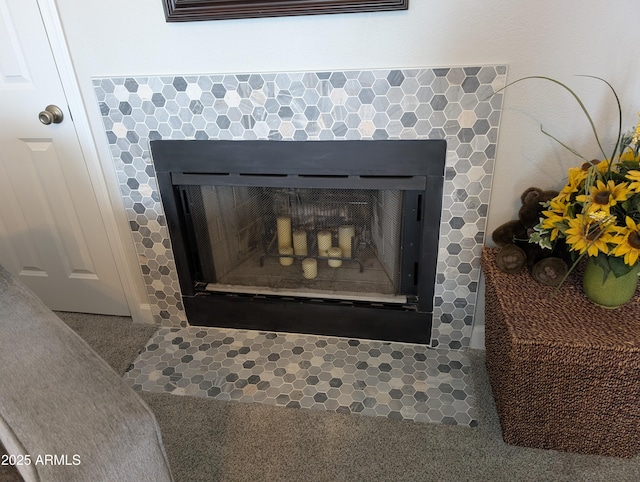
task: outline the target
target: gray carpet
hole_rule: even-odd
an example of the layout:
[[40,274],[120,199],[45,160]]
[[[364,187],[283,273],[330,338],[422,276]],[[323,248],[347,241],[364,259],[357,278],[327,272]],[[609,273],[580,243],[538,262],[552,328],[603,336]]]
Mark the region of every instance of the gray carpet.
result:
[[104,359],[120,374],[124,374],[126,370],[143,348],[157,328],[151,325],[133,324],[130,317],[92,315],[63,312],[55,312],[59,317],[86,341]]
[[[184,396],[142,392],[141,396],[156,414],[176,481],[417,481],[640,481],[640,456],[630,460],[565,453],[510,446],[503,443],[484,365],[484,352],[471,350],[472,374],[480,417],[477,429],[398,421],[352,415],[210,400]],[[72,326],[120,373],[131,363],[154,329],[147,326],[132,325],[128,318],[59,313],[60,317]],[[5,482],[13,479],[3,479],[0,467],[0,481]]]

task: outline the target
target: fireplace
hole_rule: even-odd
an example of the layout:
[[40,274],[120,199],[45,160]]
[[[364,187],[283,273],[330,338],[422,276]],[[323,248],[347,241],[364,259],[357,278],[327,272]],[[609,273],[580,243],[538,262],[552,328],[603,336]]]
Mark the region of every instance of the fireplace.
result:
[[197,75],[110,76],[93,79],[96,97],[135,251],[146,296],[140,305],[141,312],[150,314],[159,326],[175,329],[188,325],[164,211],[149,150],[149,141],[161,139],[246,141],[263,140],[295,142],[347,140],[372,141],[423,139],[447,139],[447,153],[434,302],[431,347],[456,349],[469,346],[480,275],[480,256],[484,235],[501,113],[501,106],[507,70],[503,65],[471,66],[289,72],[219,73]]
[[151,151],[172,245],[185,310],[189,324],[196,325],[306,333],[420,343],[430,343],[446,150],[445,140],[323,141],[301,141],[153,140]]

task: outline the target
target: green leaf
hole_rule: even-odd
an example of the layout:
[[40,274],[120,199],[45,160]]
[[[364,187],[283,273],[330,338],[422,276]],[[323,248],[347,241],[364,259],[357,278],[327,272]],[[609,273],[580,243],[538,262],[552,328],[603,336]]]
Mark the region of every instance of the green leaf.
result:
[[602,283],[604,284],[611,270],[609,262],[609,257],[600,252],[594,259],[594,261],[603,271],[603,278]]
[[608,265],[616,278],[627,274],[631,271],[632,267],[624,263],[624,259],[621,257],[607,256],[608,260]]
[[620,171],[621,173],[626,175],[626,173],[630,170],[638,170],[640,167],[639,162],[634,160],[628,160],[624,161],[620,161],[619,164]]
[[552,244],[550,240],[550,232],[542,227],[540,223],[533,227],[534,231],[528,238],[528,242],[534,244],[538,244],[541,248],[552,249]]

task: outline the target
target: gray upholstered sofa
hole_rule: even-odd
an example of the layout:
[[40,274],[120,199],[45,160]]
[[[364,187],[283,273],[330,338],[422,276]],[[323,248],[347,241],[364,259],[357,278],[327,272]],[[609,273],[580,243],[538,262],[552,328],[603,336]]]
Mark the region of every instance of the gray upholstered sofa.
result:
[[102,358],[81,338],[42,303],[31,291],[0,266],[0,439],[23,478],[28,481],[163,481],[172,480],[158,425],[153,414],[142,400]]

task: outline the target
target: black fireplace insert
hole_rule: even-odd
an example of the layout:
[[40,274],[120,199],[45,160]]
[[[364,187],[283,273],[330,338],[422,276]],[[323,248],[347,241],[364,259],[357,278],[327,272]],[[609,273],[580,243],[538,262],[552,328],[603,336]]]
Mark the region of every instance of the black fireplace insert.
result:
[[295,141],[151,140],[151,151],[167,223],[188,322],[193,325],[328,335],[430,344],[446,152],[446,140]]

